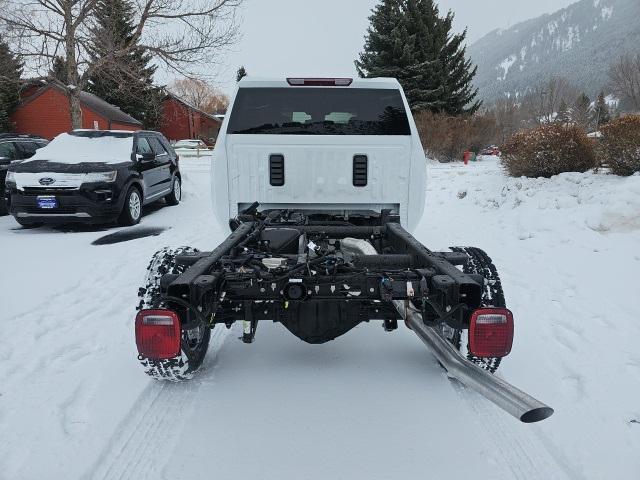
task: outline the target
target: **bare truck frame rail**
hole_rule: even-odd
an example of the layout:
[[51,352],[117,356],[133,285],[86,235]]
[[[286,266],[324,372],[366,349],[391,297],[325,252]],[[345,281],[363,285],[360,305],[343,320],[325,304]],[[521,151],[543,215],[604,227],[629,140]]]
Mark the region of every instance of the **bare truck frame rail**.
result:
[[[259,321],[267,320],[281,323],[292,333],[307,343],[324,343],[346,333],[360,323],[380,319],[387,331],[395,330],[400,319],[429,347],[449,374],[524,422],[537,422],[552,415],[552,409],[492,374],[502,357],[510,352],[513,332],[513,315],[497,300],[502,288],[492,263],[478,264],[479,250],[475,248],[476,260],[464,249],[436,253],[425,247],[400,225],[394,217],[384,212],[376,220],[317,218],[293,211],[257,212],[256,208],[231,222],[235,230],[212,252],[178,251],[155,274],[157,288],[153,296],[147,291],[136,321],[136,334],[140,359],[150,375],[178,380],[188,364],[198,362],[196,353],[189,353],[187,345],[197,345],[212,327],[221,324],[229,328],[236,322],[243,322],[243,342],[253,343]],[[463,336],[468,333],[468,355],[461,354]],[[172,347],[168,332],[178,332],[178,345]],[[155,283],[152,277],[145,290],[151,290]],[[151,334],[155,334],[156,347],[151,346]],[[153,349],[161,347],[168,349],[163,353]]]

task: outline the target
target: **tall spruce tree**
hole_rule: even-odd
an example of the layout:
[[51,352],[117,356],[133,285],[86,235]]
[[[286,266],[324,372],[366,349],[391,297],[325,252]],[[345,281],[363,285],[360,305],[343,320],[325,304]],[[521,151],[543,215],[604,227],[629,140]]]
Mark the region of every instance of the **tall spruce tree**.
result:
[[9,131],[13,130],[13,125],[10,119],[10,114],[19,101],[20,97],[19,93],[22,70],[22,64],[18,57],[11,52],[8,45],[4,42],[0,40],[0,131]]
[[454,15],[450,10],[444,17],[440,16],[438,7],[433,0],[384,0],[373,9],[363,50],[355,64],[360,77],[396,77],[403,87],[411,109],[415,111],[427,110],[455,115],[475,113],[482,104],[476,100],[478,90],[471,85],[477,69],[466,57],[466,48],[463,44],[466,37],[466,30],[460,34],[451,33]]
[[599,95],[591,114],[591,122],[595,129],[599,130],[601,126],[611,121],[611,115],[610,110],[603,91]]
[[[160,121],[160,105],[163,96],[160,89],[154,85],[153,77],[157,67],[151,64],[152,56],[135,47],[118,59],[112,59],[97,67],[89,79],[88,90],[111,104],[118,106],[121,110],[142,122],[145,128],[153,129],[158,128]],[[95,10],[95,27],[92,32],[91,49],[91,60],[94,64],[104,60],[108,53],[122,48],[133,36],[135,27],[131,19],[134,18],[134,8],[131,0],[98,0]]]
[[65,85],[69,85],[66,60],[60,56],[56,56],[54,60],[51,68],[49,72],[49,77],[53,79],[61,82]]

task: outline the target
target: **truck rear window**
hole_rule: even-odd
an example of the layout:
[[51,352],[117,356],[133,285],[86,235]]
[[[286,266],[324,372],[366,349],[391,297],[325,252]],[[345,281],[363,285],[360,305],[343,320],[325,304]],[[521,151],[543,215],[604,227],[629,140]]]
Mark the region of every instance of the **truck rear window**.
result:
[[227,132],[229,134],[328,135],[410,135],[410,128],[400,91],[389,89],[326,88],[296,87],[294,88],[243,88],[239,90],[232,111]]

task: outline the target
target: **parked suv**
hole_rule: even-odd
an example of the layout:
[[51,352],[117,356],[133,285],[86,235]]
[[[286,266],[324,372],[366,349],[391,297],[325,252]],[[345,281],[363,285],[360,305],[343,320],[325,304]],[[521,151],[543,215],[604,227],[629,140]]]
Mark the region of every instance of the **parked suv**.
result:
[[177,205],[181,198],[181,176],[178,163],[179,158],[165,137],[158,132],[144,131],[135,132],[119,131],[77,130],[68,133],[63,133],[29,159],[9,167],[6,183],[10,212],[22,226],[36,226],[46,223],[109,223],[116,220],[122,225],[132,225],[140,222],[142,206],[163,198],[171,205]]
[[46,145],[48,141],[40,137],[27,135],[7,134],[0,134],[0,215],[8,214],[5,199],[5,179],[9,165],[14,162],[29,158],[35,154],[36,150]]

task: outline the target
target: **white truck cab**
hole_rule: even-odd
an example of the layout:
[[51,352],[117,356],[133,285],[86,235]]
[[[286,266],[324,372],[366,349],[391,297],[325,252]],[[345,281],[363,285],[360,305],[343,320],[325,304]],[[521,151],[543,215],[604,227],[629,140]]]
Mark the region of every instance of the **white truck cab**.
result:
[[212,180],[212,196],[216,217],[224,224],[258,201],[260,210],[286,209],[347,219],[377,217],[384,213],[398,216],[402,225],[411,232],[422,216],[425,201],[426,167],[425,156],[416,126],[403,91],[397,80],[385,78],[371,79],[260,79],[245,76],[239,83],[220,131],[213,155]]

